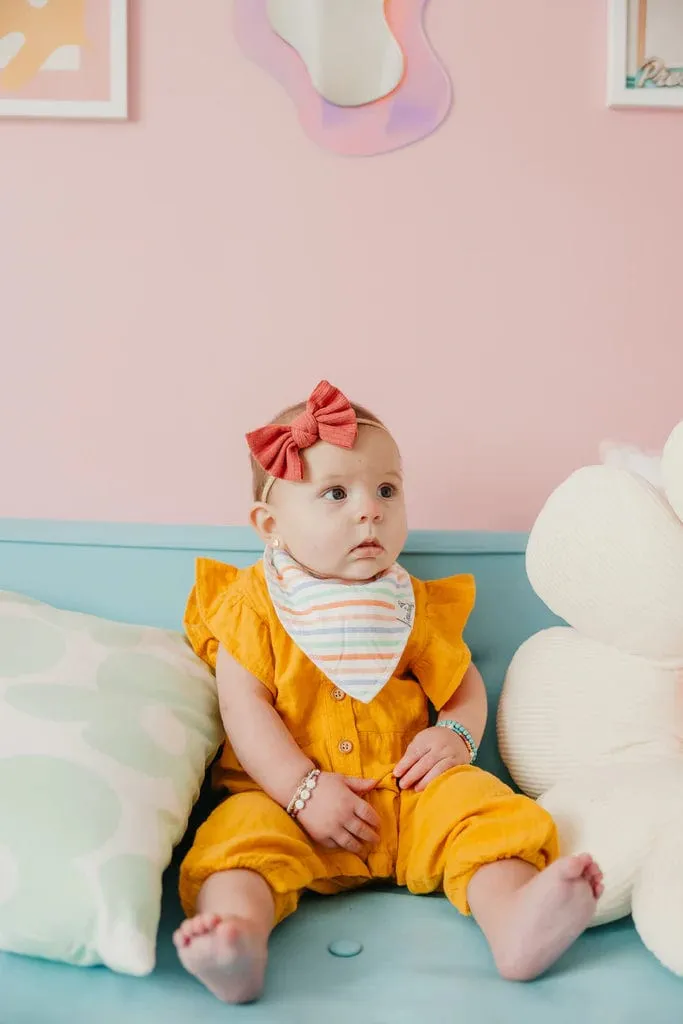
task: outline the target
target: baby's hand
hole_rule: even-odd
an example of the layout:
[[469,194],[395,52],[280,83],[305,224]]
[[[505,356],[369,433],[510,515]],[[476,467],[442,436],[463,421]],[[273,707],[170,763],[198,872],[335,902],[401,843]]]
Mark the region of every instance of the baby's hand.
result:
[[470,752],[464,740],[457,734],[446,728],[434,726],[423,730],[414,737],[401,760],[397,764],[393,773],[395,778],[400,780],[399,784],[401,789],[413,788],[417,792],[423,791],[433,779],[451,768],[470,763]]
[[343,776],[339,774],[323,772],[318,778],[317,785],[305,807],[296,819],[314,840],[324,846],[332,848],[341,848],[357,854],[362,851],[364,844],[376,844],[379,840],[380,818],[363,797],[375,787],[377,781]]

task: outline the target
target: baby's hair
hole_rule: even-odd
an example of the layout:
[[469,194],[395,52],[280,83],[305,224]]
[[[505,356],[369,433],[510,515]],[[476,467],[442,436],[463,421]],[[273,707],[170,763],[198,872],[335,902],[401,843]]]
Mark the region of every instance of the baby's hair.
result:
[[[270,478],[268,474],[254,458],[251,454],[250,456],[252,475],[253,497],[256,502],[262,500],[264,489]],[[270,420],[269,424],[289,425],[295,418],[305,412],[307,406],[307,402],[300,402],[285,409]],[[363,422],[373,424],[386,429],[381,420],[374,414],[363,406],[350,402],[351,406],[359,423]]]

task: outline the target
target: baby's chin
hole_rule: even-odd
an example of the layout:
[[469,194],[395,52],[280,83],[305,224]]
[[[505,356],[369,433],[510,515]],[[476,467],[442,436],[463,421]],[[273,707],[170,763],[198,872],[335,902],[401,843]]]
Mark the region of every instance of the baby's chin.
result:
[[395,560],[385,554],[381,557],[355,558],[345,563],[339,570],[338,577],[346,581],[359,582],[367,582],[389,569]]
[[378,554],[369,554],[365,557],[356,550],[340,557],[338,560],[326,562],[315,558],[312,552],[310,558],[302,557],[296,551],[289,552],[306,572],[320,579],[339,580],[346,582],[367,582],[374,579],[392,567],[398,556],[385,550]]

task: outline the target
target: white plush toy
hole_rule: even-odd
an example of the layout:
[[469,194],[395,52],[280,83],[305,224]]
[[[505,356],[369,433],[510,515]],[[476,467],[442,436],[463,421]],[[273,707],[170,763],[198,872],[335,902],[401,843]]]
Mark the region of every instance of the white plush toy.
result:
[[558,823],[562,853],[590,851],[605,873],[605,893],[599,903],[594,925],[632,914],[643,943],[672,971],[683,974],[683,422],[671,434],[661,460],[663,492],[637,474],[607,465],[584,468],[573,475],[552,494],[530,534],[526,569],[535,592],[569,627],[551,628],[532,637],[516,653],[507,675],[497,716],[501,753],[516,783],[551,812]]

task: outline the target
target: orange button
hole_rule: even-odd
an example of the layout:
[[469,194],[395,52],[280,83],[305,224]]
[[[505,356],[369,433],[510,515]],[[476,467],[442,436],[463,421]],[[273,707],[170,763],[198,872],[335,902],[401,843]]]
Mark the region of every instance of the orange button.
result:
[[338,745],[338,750],[343,754],[350,754],[353,750],[353,743],[348,740],[341,740]]
[[341,701],[345,699],[346,694],[342,689],[336,688],[332,690],[332,696],[335,701]]

